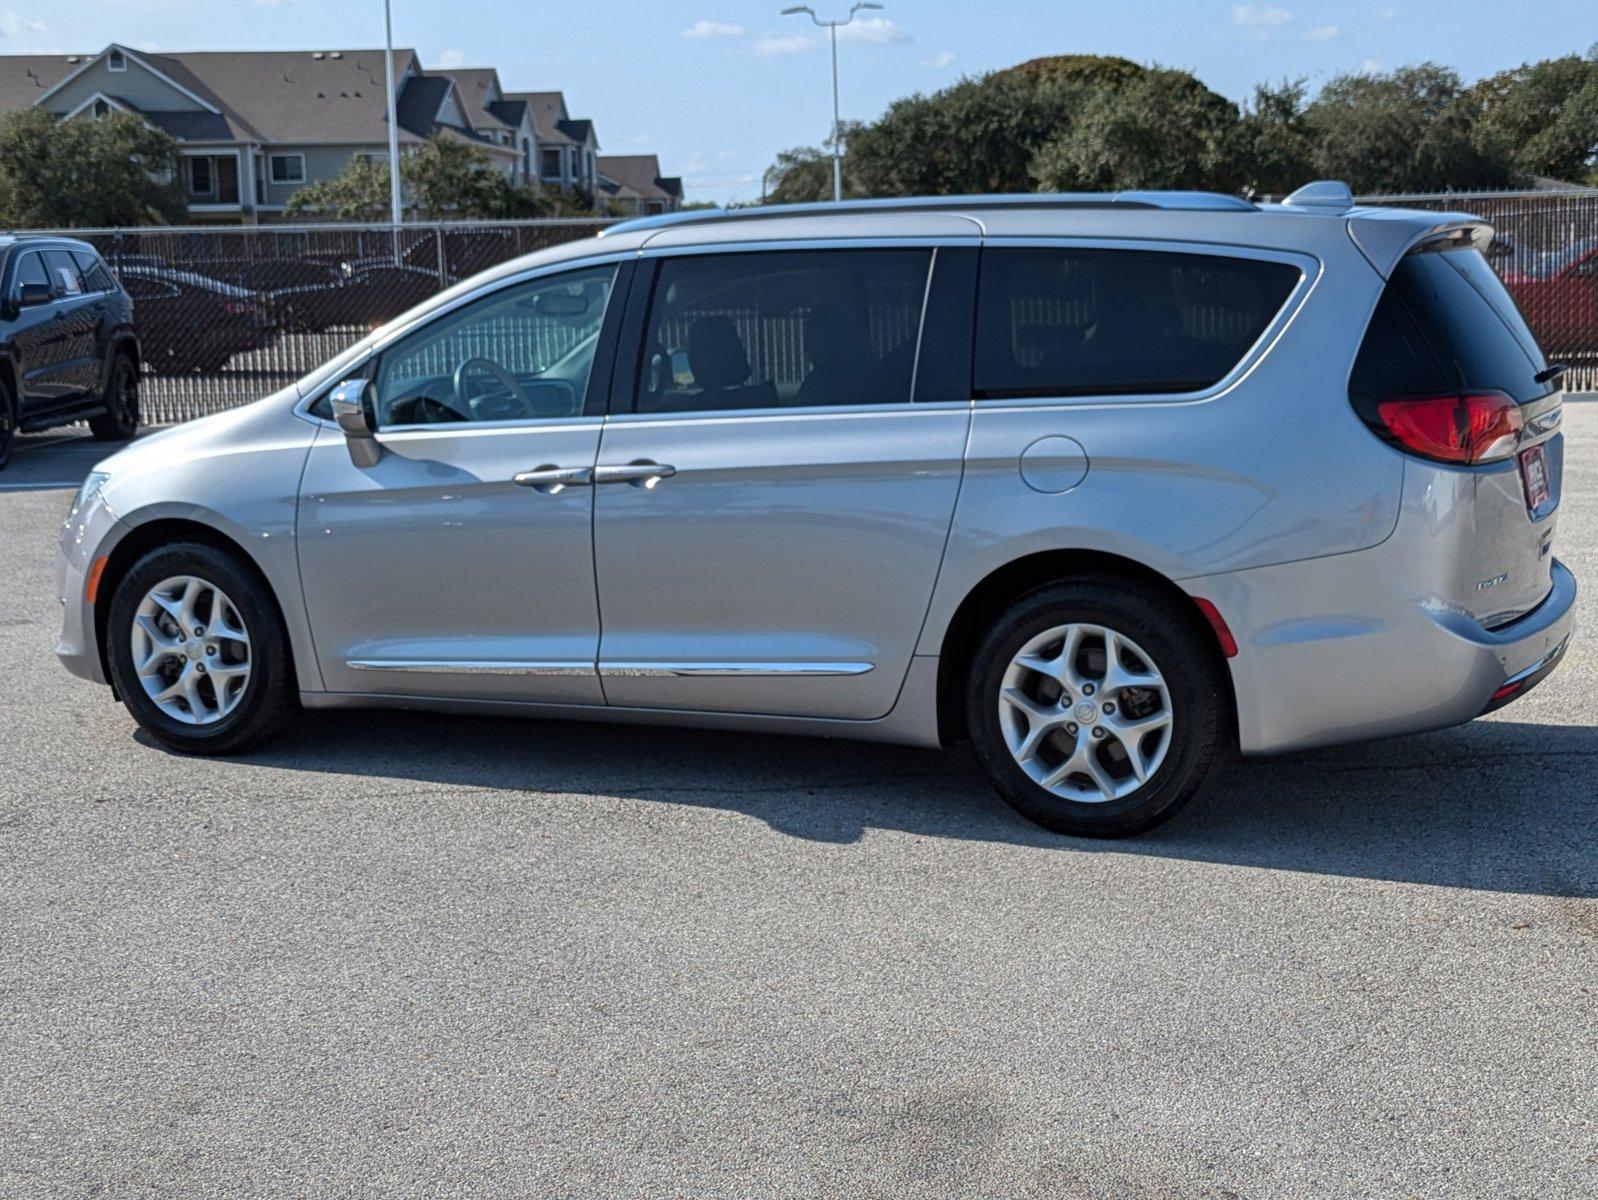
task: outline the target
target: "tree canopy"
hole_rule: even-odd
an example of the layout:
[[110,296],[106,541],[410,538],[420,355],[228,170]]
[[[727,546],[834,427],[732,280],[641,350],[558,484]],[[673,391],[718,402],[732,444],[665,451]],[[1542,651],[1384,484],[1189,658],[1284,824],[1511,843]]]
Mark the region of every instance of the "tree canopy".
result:
[[181,219],[185,211],[183,191],[177,173],[177,145],[171,137],[129,113],[113,113],[101,118],[63,121],[35,108],[0,116],[0,225],[15,228],[101,227],[169,223]]
[[[1598,52],[1528,64],[1467,88],[1452,69],[1432,63],[1334,76],[1312,97],[1302,78],[1261,85],[1241,108],[1187,72],[1137,64],[1122,58],[1080,55],[1046,57],[892,102],[879,120],[845,126],[844,191],[851,196],[1180,188],[1279,195],[1315,177],[1343,178],[1358,192],[1416,192],[1516,186],[1543,175],[1579,183],[1598,174]],[[785,149],[766,173],[772,202],[824,199],[831,196],[830,150],[826,146]]]

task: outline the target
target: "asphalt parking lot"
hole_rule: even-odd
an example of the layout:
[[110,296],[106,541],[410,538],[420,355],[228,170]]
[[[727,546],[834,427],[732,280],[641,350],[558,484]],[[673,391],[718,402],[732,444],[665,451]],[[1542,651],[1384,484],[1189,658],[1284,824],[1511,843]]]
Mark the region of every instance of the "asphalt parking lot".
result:
[[1598,402],[1571,404],[1558,552],[1585,582],[1578,640],[1559,671],[1523,702],[1451,732],[1235,765],[1212,792],[1154,834],[1118,844],[1063,840],[1023,823],[987,790],[968,755],[770,737],[385,713],[308,715],[281,743],[247,761],[181,760],[147,741],[106,691],[69,678],[54,662],[53,542],[69,493],[100,451],[76,439],[26,438],[0,488],[0,1188],[8,1196],[561,1196],[1588,1197],[1598,1193]]

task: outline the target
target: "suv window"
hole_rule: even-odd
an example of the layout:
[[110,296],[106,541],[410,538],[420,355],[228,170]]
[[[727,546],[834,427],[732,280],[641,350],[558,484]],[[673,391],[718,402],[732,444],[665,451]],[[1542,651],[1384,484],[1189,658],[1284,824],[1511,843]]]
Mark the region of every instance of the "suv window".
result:
[[65,297],[81,295],[85,290],[82,278],[76,263],[71,254],[65,250],[48,250],[44,252],[45,263],[56,296]]
[[14,296],[24,283],[37,283],[50,286],[51,282],[41,254],[37,252],[27,252],[20,257],[14,274],[13,291]]
[[1297,267],[1281,263],[1218,255],[1160,251],[997,247],[983,250],[979,281],[974,381],[977,398],[1192,392],[1213,386],[1235,367],[1276,316],[1302,274]]
[[1547,364],[1508,293],[1481,253],[1471,248],[1407,254],[1394,271],[1375,310],[1350,377],[1350,395],[1357,403],[1390,397],[1499,389],[1522,404],[1548,393],[1552,386],[1536,382],[1535,375]]
[[431,320],[383,353],[376,377],[376,409],[379,427],[465,421],[519,420],[580,415],[616,267],[608,264],[550,276],[507,287],[457,310]]
[[84,251],[73,251],[73,255],[83,279],[86,290],[97,292],[115,290],[115,282],[108,269],[95,253]]
[[679,412],[908,402],[931,254],[927,249],[867,249],[734,253],[666,259],[661,263],[651,299],[635,406],[640,412]]

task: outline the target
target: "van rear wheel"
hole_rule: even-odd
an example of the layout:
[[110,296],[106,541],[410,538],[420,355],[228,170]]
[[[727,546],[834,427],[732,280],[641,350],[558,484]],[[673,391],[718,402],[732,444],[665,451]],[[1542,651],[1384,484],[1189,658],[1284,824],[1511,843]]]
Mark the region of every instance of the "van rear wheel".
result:
[[977,754],[999,795],[1024,816],[1055,832],[1088,837],[1122,837],[1147,830],[1174,815],[1207,781],[1220,759],[1228,725],[1222,663],[1211,634],[1195,610],[1189,614],[1149,587],[1120,579],[1087,578],[1053,584],[1025,596],[995,622],[977,650],[968,682],[967,725]]

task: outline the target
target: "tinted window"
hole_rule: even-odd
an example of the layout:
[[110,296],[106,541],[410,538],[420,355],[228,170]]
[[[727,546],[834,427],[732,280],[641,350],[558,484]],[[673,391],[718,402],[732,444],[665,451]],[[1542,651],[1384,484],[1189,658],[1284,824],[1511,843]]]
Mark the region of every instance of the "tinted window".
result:
[[122,280],[124,289],[131,298],[155,298],[159,297],[170,298],[180,295],[180,289],[173,285],[150,277],[138,275],[125,275]]
[[94,291],[106,291],[113,290],[115,286],[114,281],[109,271],[100,259],[91,252],[74,251],[73,256],[78,266],[87,290]]
[[605,265],[538,279],[504,289],[428,323],[383,353],[376,379],[378,422],[382,427],[460,421],[519,420],[580,415],[616,267]]
[[1299,269],[1285,264],[1222,256],[1151,251],[1025,248],[993,248],[983,251],[978,297],[975,385],[978,398],[1197,391],[1219,382],[1242,358],[1279,311],[1301,275]]
[[23,283],[35,283],[50,286],[50,280],[45,268],[42,256],[36,252],[23,254],[18,261],[13,284],[14,291],[19,290]]
[[1533,379],[1546,363],[1504,287],[1479,251],[1457,249],[1440,252],[1414,253],[1402,259],[1385,288],[1366,333],[1350,379],[1350,394],[1356,401],[1395,396],[1469,390],[1501,390],[1523,403],[1547,393],[1551,388]]
[[53,289],[58,296],[70,296],[81,295],[85,289],[77,264],[69,252],[62,250],[49,250],[44,253],[45,262]]
[[715,255],[663,260],[650,303],[636,402],[638,411],[669,412],[908,402],[931,251],[925,250],[829,250]]

